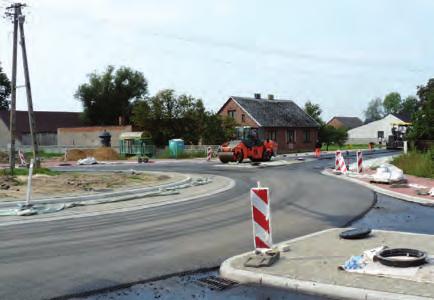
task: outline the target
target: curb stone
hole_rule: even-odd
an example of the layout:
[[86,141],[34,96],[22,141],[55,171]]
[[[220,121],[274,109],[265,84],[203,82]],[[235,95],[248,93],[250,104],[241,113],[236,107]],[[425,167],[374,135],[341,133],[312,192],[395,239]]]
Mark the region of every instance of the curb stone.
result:
[[227,185],[212,191],[197,195],[191,196],[187,196],[180,199],[160,201],[141,205],[132,207],[115,208],[113,209],[102,211],[68,214],[69,215],[58,216],[50,214],[44,215],[46,217],[35,219],[24,219],[0,222],[0,227],[28,223],[34,223],[55,221],[59,220],[72,219],[86,217],[90,217],[113,214],[118,213],[129,212],[144,209],[153,208],[196,200],[196,199],[208,196],[212,196],[226,191],[231,189],[237,185],[234,180],[228,177],[220,176],[230,181]]
[[[306,294],[317,295],[335,299],[353,299],[364,300],[368,299],[377,300],[422,300],[433,299],[428,297],[400,294],[354,287],[343,286],[327,283],[323,283],[306,280],[301,280],[290,278],[284,275],[280,276],[267,274],[239,269],[232,267],[232,263],[236,260],[241,258],[252,252],[248,252],[230,258],[226,260],[221,264],[220,273],[222,277],[237,281],[243,284],[255,284],[287,289]],[[278,247],[290,245],[295,242],[319,235],[327,232],[336,230],[335,227],[303,236],[280,243],[276,245]],[[376,230],[381,232],[383,230]]]
[[434,206],[434,201],[428,200],[420,197],[407,195],[400,193],[388,190],[357,179],[345,176],[346,175],[340,175],[340,176],[332,174],[325,169],[321,173],[321,174],[335,178],[339,179],[344,180],[358,184],[368,188],[378,193],[406,201],[420,204],[426,206]]
[[[175,182],[149,187],[139,188],[134,188],[123,190],[108,192],[97,193],[90,195],[81,195],[65,197],[61,197],[42,199],[33,199],[31,203],[44,204],[53,204],[84,201],[95,200],[104,197],[104,198],[127,197],[132,197],[136,194],[140,194],[150,192],[157,191],[161,189],[169,188],[188,183],[193,179],[189,176],[187,176],[183,179]],[[0,203],[0,208],[10,208],[15,207],[19,204],[26,200],[24,199],[20,199],[22,200]],[[159,174],[164,172],[151,172]]]

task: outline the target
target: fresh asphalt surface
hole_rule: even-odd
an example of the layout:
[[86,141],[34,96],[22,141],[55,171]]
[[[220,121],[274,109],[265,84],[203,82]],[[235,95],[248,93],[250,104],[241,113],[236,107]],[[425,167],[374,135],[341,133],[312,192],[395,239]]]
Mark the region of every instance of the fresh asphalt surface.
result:
[[226,258],[252,249],[252,238],[251,211],[248,192],[258,181],[271,189],[273,240],[278,242],[327,228],[344,226],[369,210],[374,203],[374,195],[372,191],[358,185],[318,174],[320,170],[333,164],[333,160],[315,160],[315,161],[278,167],[260,168],[228,168],[214,167],[212,163],[193,163],[153,164],[113,166],[96,166],[91,169],[101,170],[138,169],[223,175],[235,179],[235,188],[219,194],[178,204],[127,212],[63,220],[0,227],[0,299],[48,299],[86,292],[154,278],[168,274],[217,266]]

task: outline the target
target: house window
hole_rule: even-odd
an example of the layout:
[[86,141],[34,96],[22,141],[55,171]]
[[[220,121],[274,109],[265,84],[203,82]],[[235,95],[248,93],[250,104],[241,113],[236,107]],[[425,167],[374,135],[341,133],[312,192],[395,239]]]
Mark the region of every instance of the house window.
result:
[[295,143],[295,133],[293,129],[287,129],[286,135],[286,139],[287,143]]
[[377,131],[377,136],[379,140],[380,138],[383,139],[384,137],[384,131]]
[[244,124],[245,120],[245,114],[242,114],[241,119],[241,120]]
[[304,142],[307,143],[311,141],[310,132],[309,128],[308,130],[307,128],[304,132]]
[[268,130],[267,133],[267,139],[269,139],[275,141],[276,141],[276,138],[277,134],[276,130]]
[[235,110],[229,110],[228,112],[228,116],[232,118],[235,118]]

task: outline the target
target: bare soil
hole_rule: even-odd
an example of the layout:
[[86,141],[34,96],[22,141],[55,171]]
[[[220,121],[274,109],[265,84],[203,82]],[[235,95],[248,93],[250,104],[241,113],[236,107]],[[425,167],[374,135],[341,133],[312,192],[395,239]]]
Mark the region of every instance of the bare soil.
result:
[[[89,149],[71,149],[67,150],[66,156],[66,160],[73,161],[74,161],[88,157],[93,157],[98,161],[102,161],[119,160],[120,158],[119,154],[114,149],[107,147],[99,147],[101,148]],[[61,160],[65,160],[65,157],[62,157]]]
[[[116,189],[135,187],[145,187],[163,183],[171,178],[165,175],[158,175],[147,173],[126,172],[108,173],[81,173],[69,172],[54,176],[37,174],[32,177],[32,196],[36,198],[45,196],[54,197],[59,197],[77,194],[86,194],[98,192],[109,191]],[[0,176],[0,201],[4,201],[20,199],[24,199],[26,194],[27,186],[27,176],[19,176],[15,177],[7,176]]]

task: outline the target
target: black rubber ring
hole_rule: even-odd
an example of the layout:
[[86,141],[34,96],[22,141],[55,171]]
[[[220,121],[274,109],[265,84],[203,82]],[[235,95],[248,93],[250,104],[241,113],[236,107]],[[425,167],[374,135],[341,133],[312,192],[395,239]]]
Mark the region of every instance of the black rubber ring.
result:
[[[409,267],[414,267],[422,265],[426,263],[427,253],[419,250],[414,249],[402,248],[395,248],[393,249],[386,249],[381,251],[375,255],[374,260],[377,260],[384,265],[394,267],[404,268]],[[410,257],[404,260],[397,257]]]

